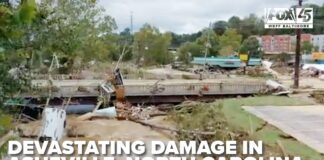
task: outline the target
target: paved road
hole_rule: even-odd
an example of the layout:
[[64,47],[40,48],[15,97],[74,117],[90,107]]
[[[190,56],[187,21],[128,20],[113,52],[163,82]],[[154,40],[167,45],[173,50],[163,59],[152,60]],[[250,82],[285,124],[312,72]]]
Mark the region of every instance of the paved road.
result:
[[324,106],[316,106],[288,106],[280,107],[276,106],[250,107],[242,107],[249,112],[263,119],[269,123],[277,127],[286,133],[294,137],[298,140],[304,143],[310,147],[321,153],[324,153]]

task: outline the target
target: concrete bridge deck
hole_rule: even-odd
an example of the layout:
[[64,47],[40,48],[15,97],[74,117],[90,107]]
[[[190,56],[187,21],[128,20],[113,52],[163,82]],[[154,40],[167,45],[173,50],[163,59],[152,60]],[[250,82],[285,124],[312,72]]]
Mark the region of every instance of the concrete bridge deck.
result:
[[[188,80],[160,80],[162,81],[154,80],[124,80],[125,92],[126,96],[130,97],[135,96],[193,96],[216,95],[236,95],[255,94],[261,92],[265,87],[265,81],[261,80],[246,79],[239,78],[241,79],[224,79]],[[55,88],[52,93],[52,97],[95,97],[99,95],[98,87],[106,81],[102,80],[53,80],[52,84]],[[50,81],[44,80],[33,80],[32,84],[41,88],[46,89]],[[49,94],[46,90],[45,92],[39,92],[24,94],[24,97],[45,97]]]

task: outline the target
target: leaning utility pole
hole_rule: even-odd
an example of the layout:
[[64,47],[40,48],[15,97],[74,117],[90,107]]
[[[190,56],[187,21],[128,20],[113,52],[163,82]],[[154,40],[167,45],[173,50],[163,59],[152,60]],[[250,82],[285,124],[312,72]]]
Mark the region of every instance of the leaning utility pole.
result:
[[[299,73],[300,67],[299,69],[300,65],[300,52],[301,44],[300,46],[301,36],[301,29],[297,28],[299,29],[296,29],[296,45],[295,62],[295,67],[294,71],[295,69],[294,80],[294,88],[298,88],[299,86]],[[298,0],[298,7],[302,7],[302,4],[303,0]]]

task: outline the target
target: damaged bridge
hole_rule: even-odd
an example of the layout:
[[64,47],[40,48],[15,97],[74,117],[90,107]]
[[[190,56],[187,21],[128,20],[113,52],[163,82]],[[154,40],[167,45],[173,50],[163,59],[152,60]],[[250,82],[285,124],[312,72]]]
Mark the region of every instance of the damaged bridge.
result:
[[[191,80],[124,80],[125,94],[128,101],[132,103],[178,103],[187,100],[213,100],[218,97],[245,96],[257,94],[265,90],[266,86],[265,80],[241,79],[221,79]],[[50,89],[51,91],[51,98],[61,98],[70,97],[73,99],[83,99],[83,101],[97,101],[97,97],[101,95],[100,88],[106,82],[103,80],[55,80],[51,81],[45,80],[33,80],[32,83],[39,90],[32,93],[26,93],[21,96],[29,99],[47,97]]]

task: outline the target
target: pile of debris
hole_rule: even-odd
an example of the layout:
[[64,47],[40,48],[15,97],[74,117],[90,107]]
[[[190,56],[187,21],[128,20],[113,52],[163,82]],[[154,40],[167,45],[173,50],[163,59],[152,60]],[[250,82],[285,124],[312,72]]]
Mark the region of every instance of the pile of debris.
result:
[[119,104],[119,107],[110,107],[102,109],[94,110],[93,112],[87,113],[78,117],[78,120],[88,120],[104,118],[105,119],[114,119],[116,118],[122,120],[126,119],[139,120],[147,120],[153,117],[166,115],[166,112],[161,111],[156,107],[152,106],[146,107],[139,106],[135,106],[125,107],[127,106],[122,107],[121,108]]
[[321,103],[324,104],[324,90],[315,90],[309,95],[312,95],[310,96],[314,98],[319,102],[317,103]]
[[[176,106],[176,109],[170,114],[169,118],[176,123],[176,127],[180,132],[177,133],[177,138],[182,141],[202,141],[202,140],[210,142],[217,140],[223,140],[221,141],[232,140],[237,141],[238,148],[237,156],[242,158],[247,156],[241,153],[242,141],[255,139],[255,135],[252,133],[262,129],[258,127],[254,132],[249,132],[229,122],[225,113],[223,109],[224,107],[222,103],[200,103],[189,101]],[[283,149],[276,144],[271,146],[265,145],[265,150],[264,157],[277,156],[283,156]],[[190,132],[184,132],[186,131],[192,131]]]
[[268,93],[273,93],[273,95],[289,95],[287,94],[291,93],[291,91],[289,91],[289,89],[283,85],[273,80],[268,80],[267,79],[266,84],[267,87],[265,92]]
[[308,69],[301,70],[300,75],[303,77],[317,77],[319,73],[318,72],[316,69],[312,68],[308,68]]
[[158,116],[162,116],[167,115],[167,113],[159,110],[157,107],[151,106],[143,108],[144,107],[138,106],[133,106],[131,109],[131,118],[134,119],[143,120],[147,120],[153,117]]
[[303,70],[301,71],[301,75],[305,77],[317,77],[322,80],[324,80],[324,65],[320,64],[304,64],[302,68]]
[[246,69],[247,75],[248,75],[252,77],[270,77],[272,76],[270,72],[268,72],[268,70],[263,67],[259,66],[255,67],[247,67]]

